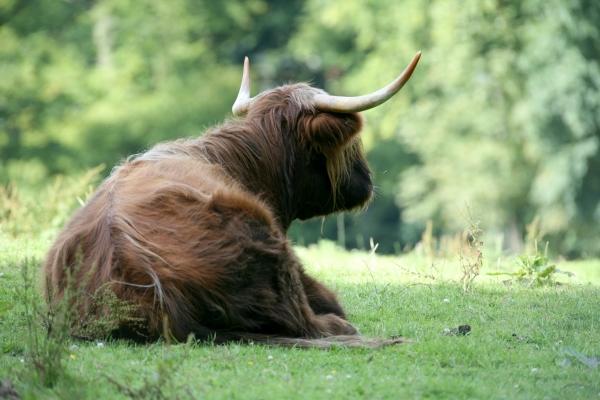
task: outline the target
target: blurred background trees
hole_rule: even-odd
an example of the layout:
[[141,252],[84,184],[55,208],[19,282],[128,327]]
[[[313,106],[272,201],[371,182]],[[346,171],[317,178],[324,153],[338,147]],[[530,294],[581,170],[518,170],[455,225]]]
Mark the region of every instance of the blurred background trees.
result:
[[227,118],[238,88],[243,55],[252,57],[254,91],[291,81],[307,80],[333,93],[353,95],[372,90],[394,78],[419,48],[424,55],[413,79],[395,99],[365,114],[367,122],[363,137],[378,187],[376,198],[366,212],[293,225],[291,233],[297,242],[307,244],[324,237],[337,239],[349,247],[367,247],[371,236],[387,253],[417,244],[429,220],[435,235],[451,235],[464,229],[472,217],[507,250],[520,250],[527,226],[535,219],[556,252],[568,256],[600,256],[600,3],[593,0],[429,0],[348,0],[342,3],[331,0],[212,0],[0,0],[0,182],[36,186],[58,174],[72,175],[104,163],[106,175],[121,158],[142,151],[157,141],[201,134],[204,128]]

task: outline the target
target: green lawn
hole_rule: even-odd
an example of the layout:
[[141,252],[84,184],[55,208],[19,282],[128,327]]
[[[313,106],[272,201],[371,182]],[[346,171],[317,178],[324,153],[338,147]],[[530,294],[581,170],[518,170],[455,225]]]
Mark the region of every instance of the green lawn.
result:
[[[342,252],[327,242],[312,248],[297,248],[309,271],[337,290],[351,320],[366,336],[404,335],[413,343],[376,350],[357,349],[307,350],[244,345],[213,346],[208,344],[168,345],[161,343],[142,346],[119,342],[86,342],[71,340],[64,360],[65,374],[52,389],[42,388],[34,379],[33,368],[27,357],[27,337],[22,306],[16,299],[17,286],[23,283],[19,268],[28,258],[32,264],[41,261],[48,241],[16,241],[0,237],[0,380],[9,379],[23,398],[126,398],[125,389],[117,390],[118,385],[132,389],[131,397],[162,398],[153,389],[163,386],[165,398],[255,399],[370,398],[521,398],[528,399],[561,398],[600,399],[600,297],[600,260],[559,263],[557,268],[575,273],[575,277],[559,277],[563,284],[541,288],[528,288],[516,283],[503,282],[507,277],[489,276],[487,272],[515,269],[512,259],[487,260],[471,291],[465,294],[458,282],[459,266],[455,260],[430,260],[414,254],[397,257],[374,256],[360,252]],[[471,325],[472,331],[466,336],[452,334],[452,329],[465,324]]]

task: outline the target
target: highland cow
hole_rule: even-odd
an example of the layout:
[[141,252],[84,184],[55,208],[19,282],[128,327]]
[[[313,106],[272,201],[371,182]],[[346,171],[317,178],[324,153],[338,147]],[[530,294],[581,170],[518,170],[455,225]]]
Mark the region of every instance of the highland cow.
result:
[[165,334],[183,341],[190,335],[219,342],[236,340],[288,345],[327,347],[333,343],[363,346],[376,346],[399,342],[393,339],[380,341],[363,339],[349,322],[334,293],[306,273],[294,253],[285,233],[293,221],[363,207],[371,198],[373,186],[359,137],[362,121],[358,112],[377,106],[392,97],[409,79],[420,57],[419,52],[399,77],[387,86],[371,94],[355,97],[334,96],[305,84],[285,85],[250,98],[249,60],[245,60],[241,87],[233,108],[234,118],[208,130],[201,137],[158,144],[145,153],[130,158],[115,169],[62,231],[49,252],[45,263],[46,291],[51,304],[62,300],[71,281],[78,292],[75,324],[110,313],[110,309],[93,304],[94,294],[106,287],[119,299],[133,306],[136,323],[121,320],[113,334],[139,340],[153,340]]

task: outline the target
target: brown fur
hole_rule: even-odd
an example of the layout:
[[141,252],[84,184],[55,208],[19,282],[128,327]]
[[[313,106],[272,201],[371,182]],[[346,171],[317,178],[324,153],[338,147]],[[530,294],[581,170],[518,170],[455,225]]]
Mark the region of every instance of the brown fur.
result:
[[82,294],[78,303],[79,322],[90,313],[100,313],[90,300],[100,288],[109,287],[118,298],[134,305],[141,326],[122,322],[117,334],[138,339],[154,339],[162,335],[165,320],[173,337],[184,341],[189,334],[218,341],[247,340],[283,345],[326,347],[332,343],[362,343],[369,348],[389,342],[362,341],[346,317],[333,292],[306,274],[286,238],[286,231],[292,221],[363,206],[370,198],[372,189],[369,172],[357,136],[362,124],[358,114],[319,113],[311,107],[310,99],[318,90],[302,84],[279,87],[262,94],[253,104],[247,115],[211,129],[201,137],[159,144],[147,152],[129,159],[114,170],[84,207],[78,210],[49,251],[45,265],[48,297],[52,301],[60,301],[71,280]]

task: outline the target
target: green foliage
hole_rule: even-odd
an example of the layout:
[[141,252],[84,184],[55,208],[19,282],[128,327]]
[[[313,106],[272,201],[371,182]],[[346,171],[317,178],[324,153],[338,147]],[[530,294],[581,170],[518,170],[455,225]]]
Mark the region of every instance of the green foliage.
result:
[[54,387],[65,374],[64,364],[68,351],[69,328],[71,323],[72,314],[69,305],[71,298],[54,306],[47,306],[39,295],[39,291],[35,284],[36,270],[39,266],[27,259],[21,265],[22,283],[16,289],[17,300],[22,308],[22,316],[25,326],[25,347],[24,362],[31,367],[24,372],[27,374],[31,374],[34,382],[48,388]]
[[137,307],[133,304],[122,300],[117,297],[109,285],[105,285],[100,287],[96,292],[91,294],[81,293],[78,296],[78,300],[75,305],[80,305],[85,298],[87,308],[85,313],[80,319],[72,319],[71,326],[68,327],[71,335],[81,339],[94,340],[105,340],[109,338],[111,334],[120,327],[126,324],[131,327],[140,325],[143,321],[141,318],[137,317]]
[[292,233],[297,241],[311,244],[321,237],[334,238],[343,231],[347,247],[367,248],[371,236],[388,253],[416,244],[428,220],[436,227],[435,236],[461,233],[465,221],[461,211],[469,203],[488,234],[504,238],[504,249],[520,252],[526,225],[537,215],[553,250],[567,256],[600,255],[600,112],[600,2],[588,0],[562,1],[435,0],[431,1],[360,0],[336,1],[226,0],[100,0],[44,1],[7,0],[0,3],[0,181],[6,186],[5,170],[21,169],[47,177],[59,174],[72,175],[100,164],[108,166],[161,140],[201,134],[203,128],[225,119],[237,91],[242,56],[252,56],[254,91],[290,81],[308,80],[336,94],[359,94],[373,90],[395,77],[418,48],[424,56],[412,80],[394,100],[366,113],[367,123],[363,136],[377,187],[375,200],[364,215],[346,216],[343,227],[334,219],[295,227]]
[[519,269],[513,274],[518,280],[527,282],[527,286],[541,286],[554,283],[553,275],[557,270],[556,265],[552,264],[546,255],[538,253],[530,256],[528,255],[523,255],[518,258],[518,265]]
[[104,167],[98,167],[77,175],[67,176],[58,175],[49,179],[37,163],[20,161],[11,163],[5,171],[5,176],[0,176],[0,181],[8,179],[8,184],[0,187],[0,234],[14,237],[18,236],[52,238],[60,228],[62,228],[76,207],[81,206],[92,192]]
[[[8,305],[0,297],[0,316],[8,310],[13,314],[3,315],[3,319],[17,337],[12,345],[6,342],[6,337],[1,337],[3,353],[11,349],[13,353],[19,355],[25,368],[12,370],[21,382],[25,382],[32,397],[45,397],[50,389],[59,398],[81,398],[82,394],[78,387],[80,383],[77,376],[68,372],[66,365],[69,360],[75,358],[71,351],[78,345],[73,343],[72,337],[91,339],[107,339],[108,335],[123,321],[134,323],[140,320],[131,317],[136,309],[129,304],[120,300],[106,287],[99,290],[88,299],[86,294],[79,291],[73,283],[68,283],[61,300],[50,302],[42,298],[39,284],[39,261],[34,258],[25,257],[15,264],[4,258],[0,259],[0,278],[4,275],[7,265],[12,273],[19,269],[20,277],[15,276],[15,286],[2,288],[14,293]],[[173,362],[170,357],[156,367],[162,376],[157,382],[149,381],[142,392],[150,396],[169,379],[170,372]],[[83,321],[76,318],[75,309],[81,306],[84,301],[92,304],[89,314],[85,316]],[[98,313],[98,308],[104,312]]]
[[558,270],[556,265],[552,263],[548,255],[548,242],[543,253],[538,250],[536,243],[532,254],[523,254],[517,257],[516,265],[518,270],[511,272],[493,272],[489,275],[507,275],[519,282],[524,284],[528,287],[537,287],[556,284],[556,274],[563,274],[570,277],[574,275],[570,272]]
[[[336,92],[361,93],[386,82],[398,73],[417,48],[423,50],[422,62],[409,85],[391,102],[368,113],[369,147],[376,148],[380,138],[395,138],[398,154],[413,154],[417,162],[400,170],[400,180],[394,191],[403,210],[402,221],[409,232],[411,223],[421,227],[430,219],[445,232],[461,231],[463,222],[461,211],[467,203],[480,216],[487,231],[506,236],[505,247],[519,251],[525,226],[537,214],[555,249],[568,254],[597,254],[600,218],[598,161],[600,157],[600,114],[597,94],[600,90],[600,64],[597,56],[600,43],[600,5],[584,0],[566,3],[558,1],[455,1],[409,2],[357,0],[340,4],[333,1],[314,1],[308,6],[309,14],[293,45],[300,56],[307,56],[316,48],[326,71],[345,78],[333,85]],[[340,46],[340,38],[345,38],[346,46]]]

